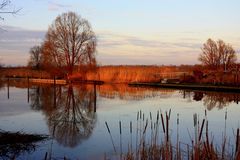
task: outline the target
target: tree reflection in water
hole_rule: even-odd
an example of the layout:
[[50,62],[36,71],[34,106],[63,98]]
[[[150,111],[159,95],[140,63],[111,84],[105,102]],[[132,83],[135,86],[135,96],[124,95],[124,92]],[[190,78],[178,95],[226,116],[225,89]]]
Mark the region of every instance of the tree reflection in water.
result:
[[212,110],[214,108],[222,109],[227,106],[231,103],[234,102],[238,103],[239,99],[239,94],[224,93],[210,92],[208,93],[206,93],[203,99],[203,104],[205,105],[208,110]]
[[74,147],[78,145],[82,140],[86,139],[91,135],[96,123],[96,114],[95,112],[96,102],[93,101],[96,100],[95,96],[94,86],[89,86],[83,85],[75,86],[69,85],[65,87],[60,86],[52,87],[47,86],[37,87],[31,90],[30,96],[31,100],[31,107],[36,110],[42,110],[46,117],[50,132],[55,139],[56,139],[58,143],[66,147]]
[[195,91],[197,92],[192,92],[194,93],[193,98],[196,101],[203,101],[203,105],[209,110],[212,110],[213,108],[222,109],[225,107],[227,107],[230,103],[234,102],[238,104],[238,103],[240,99],[240,94],[236,93],[232,93],[214,92],[205,92]]
[[[48,86],[34,87],[30,90],[31,107],[36,110],[42,110],[46,117],[50,132],[58,142],[64,146],[73,147],[79,144],[83,140],[88,138],[91,134],[94,128],[96,121],[95,106],[96,108],[96,88],[92,85],[84,85],[74,86],[70,85],[66,87],[61,86],[51,87]],[[170,98],[178,90],[136,88],[129,87],[126,85],[102,85],[98,90],[99,96],[107,98],[117,98],[129,100],[140,100],[151,97]],[[221,109],[225,107],[234,102],[237,104],[240,98],[240,94],[236,93],[207,92],[201,91],[185,91],[181,90],[180,93],[190,104],[193,100],[198,101],[202,101],[204,106],[209,110],[216,108]]]

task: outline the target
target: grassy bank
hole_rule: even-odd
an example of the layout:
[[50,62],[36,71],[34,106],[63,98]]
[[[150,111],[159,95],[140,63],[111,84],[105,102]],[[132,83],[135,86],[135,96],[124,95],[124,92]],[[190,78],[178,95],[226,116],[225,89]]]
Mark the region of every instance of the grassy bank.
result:
[[[135,81],[142,82],[159,82],[163,77],[168,76],[172,76],[174,77],[176,73],[181,72],[189,71],[189,68],[177,66],[157,66],[151,65],[153,66],[135,65],[121,65],[117,66],[100,66],[95,69],[97,70],[92,70],[88,71],[79,69],[76,69],[74,73],[69,78],[76,81],[87,80],[103,81],[109,83],[122,83],[137,82]],[[14,67],[10,68],[1,68],[0,71],[0,77],[5,77],[24,78],[28,77],[37,78],[43,78],[48,79],[54,77],[46,70],[35,70],[25,67]]]
[[0,78],[3,77],[21,78],[25,78],[29,77],[36,78],[52,78],[52,76],[47,71],[39,70],[34,70],[27,67],[13,67],[11,68],[1,68],[0,71]]
[[95,81],[109,83],[129,83],[138,82],[153,83],[157,83],[165,79],[178,81],[182,83],[210,84],[229,85],[240,85],[240,79],[237,73],[233,71],[224,72],[223,70],[208,70],[207,68],[196,66],[160,66],[150,65],[146,66],[142,65],[121,65],[117,66],[99,66],[93,69],[86,69],[76,68],[73,74],[68,76],[64,75],[57,75],[57,73],[49,73],[52,71],[44,70],[34,70],[26,67],[4,68],[0,69],[0,77],[27,78],[25,77],[44,79],[53,79],[55,74],[56,79],[62,79],[66,78],[73,82],[78,82]]

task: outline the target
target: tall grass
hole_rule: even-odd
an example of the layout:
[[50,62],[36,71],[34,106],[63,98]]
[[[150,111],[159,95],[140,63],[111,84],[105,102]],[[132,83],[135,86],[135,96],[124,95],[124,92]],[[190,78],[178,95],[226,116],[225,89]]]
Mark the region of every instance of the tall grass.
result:
[[84,78],[88,80],[98,80],[110,83],[120,83],[139,82],[159,82],[163,77],[164,79],[163,75],[166,76],[172,76],[174,77],[176,72],[181,72],[186,71],[185,68],[174,66],[143,66],[139,65],[133,66],[126,65],[123,65],[119,66],[101,66],[97,68],[97,70],[84,73],[78,72],[71,76],[71,78],[76,79],[84,79]]
[[[125,153],[119,153],[119,159],[130,160],[140,160],[175,159],[179,160],[184,159],[194,160],[205,159],[240,159],[240,150],[239,127],[234,135],[235,139],[235,144],[229,144],[231,141],[227,142],[226,131],[226,124],[221,147],[217,146],[214,140],[214,136],[209,135],[207,112],[205,110],[205,115],[203,119],[200,119],[198,115],[194,113],[193,117],[194,137],[189,132],[189,136],[191,140],[191,144],[187,144],[180,141],[179,136],[179,127],[180,121],[179,115],[177,115],[177,122],[176,120],[177,128],[177,139],[174,143],[172,136],[173,132],[170,125],[171,113],[171,109],[167,112],[157,111],[155,120],[153,120],[153,116],[151,111],[148,118],[142,111],[137,111],[136,130],[135,134],[136,140],[136,144],[135,151],[132,147],[132,133],[134,133],[132,130],[132,121],[130,121],[130,128],[129,133],[131,138],[129,144],[131,145]],[[225,125],[227,120],[227,111],[225,114]],[[120,139],[122,139],[122,131],[120,128]]]
[[6,77],[23,78],[31,77],[32,78],[53,78],[48,71],[38,70],[33,70],[26,67],[17,67],[15,68],[4,68],[0,69],[0,79],[1,77],[1,76]]

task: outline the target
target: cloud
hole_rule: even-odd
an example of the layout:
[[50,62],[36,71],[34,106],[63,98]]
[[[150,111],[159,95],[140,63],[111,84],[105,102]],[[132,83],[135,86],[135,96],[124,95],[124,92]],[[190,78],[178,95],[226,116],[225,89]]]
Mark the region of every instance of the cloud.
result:
[[[107,31],[97,31],[96,33],[98,41],[97,52],[97,59],[99,63],[104,65],[111,64],[152,64],[165,65],[172,64],[176,65],[181,64],[193,64],[198,63],[198,56],[201,52],[202,41],[200,40],[185,36],[185,35],[176,37],[158,36],[157,35],[149,36],[148,37],[139,35],[140,36],[115,33]],[[43,42],[46,31],[37,31],[27,30],[20,28],[8,26],[4,26],[4,30],[0,32],[0,55],[1,63],[4,63],[6,65],[26,65],[29,55],[29,50],[32,46],[41,44]],[[236,47],[237,52],[240,53],[239,47]]]
[[51,11],[59,11],[59,10],[68,8],[73,7],[71,5],[67,5],[58,3],[51,1],[49,1],[48,4],[48,10]]
[[45,31],[35,31],[27,30],[20,28],[8,26],[3,26],[4,30],[0,31],[0,55],[1,63],[3,63],[7,65],[26,65],[29,55],[29,49],[35,45],[38,45],[42,43],[45,35]]
[[[109,32],[98,32],[98,52],[99,54],[98,59],[105,64],[165,64],[192,64],[197,63],[197,57],[200,52],[201,42],[196,40],[191,41],[189,40],[184,41],[180,38],[173,38],[170,40],[162,38],[163,39],[158,39],[141,36],[136,36],[122,35]],[[115,61],[113,60],[115,57]]]
[[202,46],[202,42],[198,42],[194,41],[197,39],[193,39],[190,43],[189,39],[188,39],[185,41],[181,39],[177,39],[174,41],[159,40],[146,38],[139,37],[126,35],[122,35],[111,33],[103,32],[99,32],[98,36],[99,44],[100,45],[105,45],[109,47],[121,45],[129,45],[142,47],[155,48],[172,48],[176,47],[179,48],[185,48],[198,49]]

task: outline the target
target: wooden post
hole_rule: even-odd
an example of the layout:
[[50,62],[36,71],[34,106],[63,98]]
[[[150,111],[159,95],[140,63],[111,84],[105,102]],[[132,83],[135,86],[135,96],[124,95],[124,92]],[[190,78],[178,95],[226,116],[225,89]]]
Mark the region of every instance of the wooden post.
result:
[[97,99],[96,92],[96,84],[94,82],[94,114],[96,111],[96,103]]
[[56,84],[56,77],[54,75],[54,88]]
[[28,99],[27,100],[29,103],[29,75],[27,79],[28,79],[28,86],[27,93]]
[[[56,108],[56,85],[54,83],[54,98],[53,96],[54,100],[54,108]],[[55,81],[54,80],[54,82],[55,82]]]
[[9,100],[9,78],[8,76],[7,88],[7,94]]

